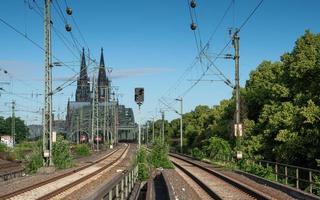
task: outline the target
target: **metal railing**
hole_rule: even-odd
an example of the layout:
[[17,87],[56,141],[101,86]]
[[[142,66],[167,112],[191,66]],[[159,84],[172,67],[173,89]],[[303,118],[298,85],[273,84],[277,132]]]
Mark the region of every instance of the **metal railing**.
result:
[[101,200],[101,199],[106,200],[111,200],[115,199],[120,200],[128,199],[134,187],[134,186],[138,179],[138,165],[137,165],[120,174],[104,185],[91,196],[90,199]]
[[[320,183],[317,181],[320,181],[320,170],[308,168],[292,165],[276,162],[264,160],[259,160],[247,159],[246,161],[248,165],[256,164],[265,168],[271,172],[274,175],[275,181],[295,188],[301,190],[311,193],[319,195],[320,191]],[[225,156],[214,159],[214,161],[219,161],[224,163],[229,162],[235,163],[234,157],[229,156]]]

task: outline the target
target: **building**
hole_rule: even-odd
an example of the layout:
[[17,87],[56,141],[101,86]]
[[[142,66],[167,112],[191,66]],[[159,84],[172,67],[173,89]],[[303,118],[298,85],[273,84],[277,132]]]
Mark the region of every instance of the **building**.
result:
[[42,125],[37,125],[33,124],[35,125],[28,125],[29,134],[29,138],[32,139],[36,139],[40,137],[41,135],[42,137]]
[[[75,101],[68,100],[66,120],[66,130],[67,138],[73,141],[78,141],[84,138],[89,141],[96,136],[96,132],[101,137],[105,136],[105,140],[111,140],[111,135],[113,136],[113,140],[129,139],[133,141],[135,137],[136,126],[133,112],[131,108],[127,108],[123,105],[119,105],[114,93],[111,92],[111,82],[106,75],[106,71],[103,52],[101,48],[101,53],[96,88],[90,90],[90,80],[87,73],[87,67],[84,50],[83,51],[81,56],[80,75],[77,80],[77,86],[76,90]],[[96,91],[94,100],[93,91]],[[91,123],[93,119],[95,123]]]

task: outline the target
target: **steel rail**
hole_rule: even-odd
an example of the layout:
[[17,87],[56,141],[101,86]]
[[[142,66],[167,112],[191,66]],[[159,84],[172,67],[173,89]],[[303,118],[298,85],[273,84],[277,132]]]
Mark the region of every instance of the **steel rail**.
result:
[[[51,183],[60,179],[78,172],[87,168],[102,161],[106,159],[121,149],[119,148],[115,150],[114,150],[105,156],[89,164],[83,166],[76,169],[63,174],[61,174],[52,178],[40,182],[33,185],[28,186],[18,190],[12,192],[4,195],[0,196],[0,199],[8,199],[10,198],[21,194],[37,188],[47,184],[50,183]],[[128,148],[129,144],[127,147]]]
[[[247,185],[235,180],[209,168],[205,167],[179,155],[174,154],[170,152],[170,156],[188,163],[207,172],[212,175],[231,185],[236,188],[250,196],[257,199],[262,200],[268,200],[272,198],[267,195],[263,194],[263,193]],[[206,186],[202,181],[195,177],[192,173],[188,171],[178,164],[174,162],[173,162],[175,166],[176,166],[184,172],[191,178],[212,197],[215,199],[223,199],[216,194],[216,193]],[[217,195],[215,198],[213,195]]]

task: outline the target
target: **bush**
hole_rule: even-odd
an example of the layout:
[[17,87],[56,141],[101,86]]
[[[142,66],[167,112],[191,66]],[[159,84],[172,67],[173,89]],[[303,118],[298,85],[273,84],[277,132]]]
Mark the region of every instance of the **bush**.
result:
[[140,181],[146,180],[149,176],[149,172],[147,158],[147,153],[145,149],[141,148],[140,148],[137,153],[136,162],[138,166],[138,177]]
[[37,171],[41,166],[42,168],[43,162],[42,154],[40,150],[36,150],[28,157],[27,158],[27,163],[26,168],[27,172],[32,173],[38,172]]
[[192,149],[191,152],[192,157],[197,158],[195,159],[201,160],[206,157],[205,156],[205,154],[198,148],[196,147]]
[[264,167],[261,165],[257,164],[253,162],[248,163],[248,162],[249,161],[244,159],[239,161],[238,166],[240,169],[249,173],[251,173],[264,178],[271,180],[275,180],[275,176],[273,173],[273,169],[270,167]]
[[163,168],[172,168],[174,167],[170,160],[169,159],[168,155],[169,151],[169,148],[167,144],[163,142],[158,138],[157,138],[154,143],[149,157],[150,163],[156,168],[162,167]]
[[61,169],[69,168],[69,167],[73,166],[73,160],[69,147],[69,143],[66,139],[65,141],[62,136],[58,136],[57,139],[57,140],[53,145],[53,149],[52,156],[54,165],[58,168]]
[[87,144],[78,144],[77,146],[76,144],[75,150],[76,154],[80,156],[86,156],[90,155],[90,149]]
[[0,152],[6,152],[7,150],[7,146],[4,144],[0,142]]
[[231,155],[231,148],[229,142],[221,138],[214,136],[207,140],[208,144],[208,145],[203,148],[206,150],[206,153],[210,159],[215,159]]

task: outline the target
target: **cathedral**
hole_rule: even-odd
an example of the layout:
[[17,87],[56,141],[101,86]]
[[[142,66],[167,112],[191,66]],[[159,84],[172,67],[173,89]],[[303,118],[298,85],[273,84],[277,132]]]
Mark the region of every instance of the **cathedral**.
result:
[[[94,80],[90,80],[88,75],[85,54],[83,49],[81,60],[79,77],[77,79],[77,85],[75,97],[75,101],[68,100],[66,120],[66,127],[68,139],[74,142],[88,142],[92,141],[92,138],[100,137],[103,141],[111,141],[116,142],[122,140],[135,140],[136,125],[132,108],[127,108],[123,105],[119,105],[118,101],[111,89],[111,82],[107,76],[106,72],[106,68],[104,60],[103,49],[101,49],[100,63],[98,70],[98,77],[93,78]],[[90,87],[90,83],[94,82],[96,80],[95,87]]]

